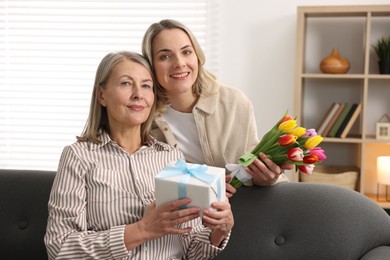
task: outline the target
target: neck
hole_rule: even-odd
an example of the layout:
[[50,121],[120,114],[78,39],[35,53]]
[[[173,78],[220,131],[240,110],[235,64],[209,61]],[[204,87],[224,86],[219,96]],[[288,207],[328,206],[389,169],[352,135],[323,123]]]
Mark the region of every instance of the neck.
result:
[[142,145],[140,129],[140,127],[134,127],[136,128],[127,129],[124,131],[111,131],[110,138],[114,141],[122,148],[126,151],[130,153],[133,153],[137,151]]
[[169,98],[169,101],[171,105],[171,107],[177,111],[185,113],[191,113],[193,108],[195,105],[198,99],[199,98],[191,93],[187,94],[183,94],[175,96]]

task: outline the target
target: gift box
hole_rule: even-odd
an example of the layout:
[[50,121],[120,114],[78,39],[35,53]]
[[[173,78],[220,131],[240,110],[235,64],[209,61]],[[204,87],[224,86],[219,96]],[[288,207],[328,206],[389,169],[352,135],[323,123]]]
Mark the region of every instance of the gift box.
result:
[[226,195],[225,172],[225,168],[213,167],[202,164],[204,165],[186,163],[184,160],[179,160],[173,164],[168,165],[160,172],[155,177],[155,187],[156,202],[157,206],[167,202],[188,197],[192,199],[192,202],[186,206],[189,207],[200,207],[201,210],[209,208],[212,202],[225,200]]

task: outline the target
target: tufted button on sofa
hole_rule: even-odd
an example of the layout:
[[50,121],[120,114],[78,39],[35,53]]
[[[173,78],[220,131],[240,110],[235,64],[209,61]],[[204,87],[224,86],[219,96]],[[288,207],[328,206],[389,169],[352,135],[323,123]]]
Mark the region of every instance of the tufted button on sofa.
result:
[[0,259],[5,260],[22,260],[26,259],[41,260],[47,259],[47,255],[43,239],[45,233],[48,213],[47,209],[47,205],[52,184],[56,172],[50,171],[16,170],[10,170],[0,169]]
[[365,196],[355,191],[329,185],[308,183],[281,183],[271,187],[240,187],[230,201],[234,215],[235,222],[229,242],[225,250],[214,259],[221,260],[257,260],[261,259],[274,260],[379,260],[390,259],[390,217],[382,208]]

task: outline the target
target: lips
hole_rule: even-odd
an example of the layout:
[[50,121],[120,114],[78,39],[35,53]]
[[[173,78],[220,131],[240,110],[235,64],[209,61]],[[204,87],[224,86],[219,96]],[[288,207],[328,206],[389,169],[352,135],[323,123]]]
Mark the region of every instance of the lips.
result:
[[187,77],[189,74],[189,72],[182,72],[184,73],[179,73],[170,75],[170,77],[179,79]]
[[136,111],[142,111],[144,108],[144,106],[140,105],[128,105],[130,106],[126,106],[130,109]]

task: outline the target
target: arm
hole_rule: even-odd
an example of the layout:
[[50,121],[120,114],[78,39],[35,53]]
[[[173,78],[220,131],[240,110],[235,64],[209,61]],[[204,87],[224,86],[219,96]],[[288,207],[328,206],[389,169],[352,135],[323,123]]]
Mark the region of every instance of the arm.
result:
[[234,224],[234,220],[228,200],[220,202],[215,202],[211,205],[214,210],[210,210],[208,209],[203,211],[202,224],[199,218],[187,224],[194,225],[193,231],[187,236],[182,236],[182,241],[186,250],[185,255],[190,259],[202,260],[213,258],[225,248],[229,239],[231,230]]
[[49,211],[47,230],[44,238],[49,258],[52,259],[62,258],[73,259],[92,256],[96,259],[114,259],[123,258],[128,256],[128,252],[124,246],[123,239],[124,226],[119,226],[113,227],[97,232],[88,229],[87,212],[87,193],[85,175],[87,170],[82,165],[79,159],[70,147],[66,147],[62,154],[54,183],[52,189],[48,205]]
[[[293,169],[293,165],[288,164],[284,164],[279,166],[272,162],[268,157],[263,154],[259,154],[260,159],[257,159],[250,165],[246,169],[247,172],[253,176],[252,183],[259,186],[267,186],[282,182],[288,181],[288,178],[284,174],[284,170],[289,170]],[[250,109],[250,113],[248,131],[248,143],[250,146],[248,151],[250,151],[258,144],[259,140],[257,136],[257,130],[255,117],[253,113],[253,108],[251,104]]]

